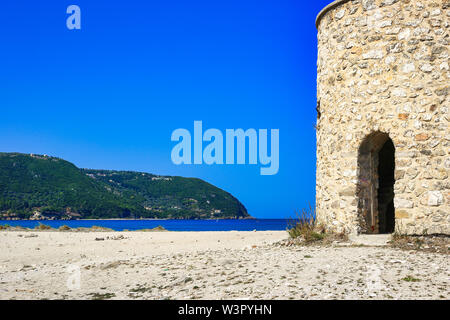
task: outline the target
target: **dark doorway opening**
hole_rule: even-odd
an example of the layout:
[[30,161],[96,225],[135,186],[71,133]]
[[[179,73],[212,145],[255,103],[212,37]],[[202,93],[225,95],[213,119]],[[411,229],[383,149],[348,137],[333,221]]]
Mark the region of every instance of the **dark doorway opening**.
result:
[[395,149],[391,139],[388,139],[378,153],[378,190],[377,194],[378,198],[378,215],[379,233],[390,233],[394,232],[395,217],[394,204],[393,202],[394,198],[394,186],[395,178],[394,180],[395,160]]
[[393,142],[386,133],[378,132],[374,132],[366,137],[359,148],[358,159],[358,214],[360,221],[361,232],[366,233],[390,233],[394,232],[395,226],[394,192],[395,175],[395,148]]

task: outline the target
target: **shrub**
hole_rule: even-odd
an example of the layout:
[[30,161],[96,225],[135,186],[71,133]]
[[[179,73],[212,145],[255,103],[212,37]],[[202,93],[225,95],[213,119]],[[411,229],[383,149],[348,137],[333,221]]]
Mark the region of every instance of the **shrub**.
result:
[[296,213],[297,217],[290,222],[291,226],[292,227],[287,230],[291,238],[295,238],[302,237],[306,243],[308,243],[323,240],[326,236],[324,230],[317,225],[316,218],[315,210],[309,205],[309,211],[303,208],[300,212]]
[[290,229],[288,226],[288,231],[290,238],[294,239],[299,237],[303,239],[303,242],[307,244],[311,243],[318,242],[325,244],[331,243],[334,241],[348,241],[348,236],[345,232],[337,233],[332,233],[326,232],[325,228],[317,223],[315,209],[309,206],[309,210],[303,209],[295,214],[298,216],[290,221]]
[[147,232],[164,231],[169,231],[163,227],[159,225],[159,226],[156,227],[151,229],[145,228],[147,229],[140,229],[134,231],[143,232]]
[[402,279],[403,281],[410,282],[417,282],[421,281],[420,279],[416,278],[415,278],[412,276],[408,275],[408,276]]
[[165,228],[160,225],[152,229],[152,231],[167,231]]
[[40,224],[36,226],[35,229],[40,230],[46,230],[53,229],[49,226],[44,224],[38,223]]
[[66,225],[63,225],[59,227],[58,230],[62,231],[66,231],[72,229],[70,227]]

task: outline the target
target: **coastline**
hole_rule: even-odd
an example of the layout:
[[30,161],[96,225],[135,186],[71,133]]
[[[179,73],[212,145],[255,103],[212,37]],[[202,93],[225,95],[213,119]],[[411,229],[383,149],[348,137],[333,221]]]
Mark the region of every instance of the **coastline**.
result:
[[198,219],[192,219],[182,218],[176,219],[178,218],[172,218],[168,219],[168,218],[164,219],[158,218],[140,218],[136,219],[122,218],[118,218],[98,219],[74,219],[74,221],[78,221],[82,220],[89,221],[101,220],[122,221],[141,221],[145,220],[152,221],[159,221],[180,220],[191,220],[200,221],[229,220],[256,220],[259,218],[251,217],[244,217],[242,218],[218,218]]
[[141,230],[148,231],[152,229],[176,231],[230,231],[234,230],[245,231],[250,231],[257,230],[261,231],[280,230],[285,231],[289,225],[289,219],[205,219],[201,220],[197,219],[97,219],[79,219],[77,220],[0,220],[0,230],[9,230],[13,231],[30,230],[46,230],[53,231],[57,230],[68,231],[137,231]]
[[[0,218],[0,221],[94,221],[98,220],[103,221],[101,220],[110,221],[140,221],[144,220],[153,221],[157,221],[180,220],[194,220],[203,221],[226,220],[257,220],[261,218],[249,217],[240,217],[238,218],[213,218],[201,219],[179,218],[164,218],[166,219],[158,218],[116,218],[82,219],[10,219]],[[263,218],[268,220],[275,219],[279,219],[277,218]]]

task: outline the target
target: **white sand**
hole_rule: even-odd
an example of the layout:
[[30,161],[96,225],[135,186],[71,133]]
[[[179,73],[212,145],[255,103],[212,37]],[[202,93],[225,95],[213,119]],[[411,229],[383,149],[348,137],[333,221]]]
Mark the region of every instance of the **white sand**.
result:
[[[449,255],[398,250],[384,247],[280,247],[271,244],[288,237],[285,231],[251,232],[28,232],[1,231],[0,236],[0,299],[91,299],[97,297],[123,299],[449,299],[450,282]],[[95,238],[105,238],[97,242]],[[79,271],[79,289],[77,275]]]

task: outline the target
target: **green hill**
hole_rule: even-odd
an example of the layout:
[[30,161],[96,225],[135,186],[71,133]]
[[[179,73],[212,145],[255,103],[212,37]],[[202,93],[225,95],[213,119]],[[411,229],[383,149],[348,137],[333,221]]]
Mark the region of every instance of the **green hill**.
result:
[[10,217],[29,218],[34,215],[58,218],[191,218],[197,219],[220,218],[238,218],[249,217],[244,206],[230,194],[200,179],[152,175],[154,174],[126,171],[116,171],[80,169],[71,163],[55,157],[14,153],[0,153],[0,217]]

